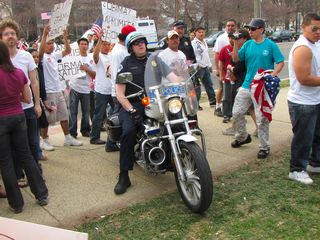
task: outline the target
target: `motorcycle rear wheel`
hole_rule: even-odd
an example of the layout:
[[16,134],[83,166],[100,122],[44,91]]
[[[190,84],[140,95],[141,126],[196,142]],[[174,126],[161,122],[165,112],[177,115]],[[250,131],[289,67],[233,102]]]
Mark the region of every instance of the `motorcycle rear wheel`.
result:
[[202,213],[208,209],[212,201],[213,193],[213,183],[211,171],[207,160],[202,150],[196,143],[192,142],[187,142],[181,141],[179,144],[181,152],[180,161],[182,166],[186,181],[181,181],[178,177],[177,171],[175,171],[175,178],[178,189],[182,199],[188,208],[195,213]]

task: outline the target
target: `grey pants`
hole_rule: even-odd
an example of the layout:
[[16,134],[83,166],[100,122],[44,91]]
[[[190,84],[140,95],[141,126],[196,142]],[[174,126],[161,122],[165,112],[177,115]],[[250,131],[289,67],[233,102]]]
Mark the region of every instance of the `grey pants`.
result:
[[[246,127],[246,121],[245,116],[248,110],[253,104],[251,98],[251,94],[250,90],[241,87],[237,93],[233,107],[233,114],[234,124],[236,132],[236,140],[240,141],[244,141],[248,135]],[[258,127],[258,134],[260,142],[259,148],[262,150],[270,150],[269,135],[269,120],[263,115],[259,109],[255,109],[256,119]]]

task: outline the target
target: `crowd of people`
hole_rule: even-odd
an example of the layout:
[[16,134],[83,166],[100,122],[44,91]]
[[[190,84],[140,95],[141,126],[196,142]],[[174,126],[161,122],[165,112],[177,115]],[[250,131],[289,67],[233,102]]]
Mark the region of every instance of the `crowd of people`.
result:
[[[39,205],[48,205],[48,192],[43,175],[42,167],[39,161],[48,159],[41,150],[52,151],[55,147],[49,142],[48,130],[50,125],[59,121],[65,137],[64,146],[82,146],[82,142],[78,140],[78,105],[81,104],[81,115],[80,134],[90,139],[90,144],[104,144],[107,152],[120,151],[120,169],[119,178],[114,190],[115,194],[124,194],[131,184],[128,172],[133,169],[135,136],[144,116],[143,107],[139,98],[128,99],[124,97],[139,90],[136,86],[118,81],[123,73],[132,72],[132,82],[144,89],[144,71],[149,56],[146,37],[129,24],[123,27],[115,45],[103,37],[103,31],[94,40],[90,34],[77,40],[82,63],[80,70],[86,73],[81,77],[70,80],[69,107],[60,85],[58,65],[62,58],[71,52],[67,30],[63,34],[64,51],[54,51],[54,40],[47,41],[50,26],[44,27],[40,43],[34,45],[26,51],[17,48],[20,31],[17,23],[12,20],[2,20],[0,24],[0,165],[4,188],[0,185],[0,198],[7,198],[10,207],[16,214],[23,210],[23,200],[19,187],[25,187],[29,185]],[[198,99],[200,101],[202,84],[208,97],[209,106],[214,107],[214,114],[222,118],[223,124],[232,121],[232,126],[224,130],[222,134],[235,136],[235,140],[231,143],[231,147],[237,148],[252,141],[251,136],[246,129],[246,114],[250,114],[256,126],[255,135],[259,138],[260,142],[257,158],[264,159],[270,155],[269,128],[270,121],[253,102],[250,86],[259,69],[273,69],[270,73],[271,77],[277,77],[284,65],[284,57],[277,44],[263,36],[266,28],[264,19],[255,18],[242,29],[237,29],[237,20],[231,19],[226,21],[225,33],[219,36],[214,47],[214,59],[210,58],[207,44],[205,40],[205,28],[198,26],[186,36],[186,24],[182,21],[175,21],[161,46],[163,50],[158,57],[170,67],[173,62],[178,60],[187,67],[192,63],[198,63],[198,73],[192,78]],[[320,173],[320,79],[320,57],[317,43],[320,39],[320,17],[315,14],[307,14],[302,22],[303,34],[294,45],[290,53],[289,62],[289,70],[291,86],[288,97],[289,110],[294,132],[292,146],[289,178],[307,184],[313,183],[306,170]],[[120,147],[110,139],[102,140],[100,134],[105,116],[119,111],[119,118],[122,129]],[[215,73],[219,80],[218,88],[214,89],[212,80],[213,62],[215,66]]]

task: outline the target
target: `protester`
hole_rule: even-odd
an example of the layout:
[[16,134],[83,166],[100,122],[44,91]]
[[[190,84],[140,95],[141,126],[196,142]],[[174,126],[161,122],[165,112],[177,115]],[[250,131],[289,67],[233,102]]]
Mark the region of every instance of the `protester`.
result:
[[[120,170],[119,179],[114,189],[115,194],[122,194],[126,192],[127,188],[131,186],[131,182],[128,173],[128,171],[133,169],[134,159],[134,148],[137,131],[143,120],[144,109],[139,98],[131,99],[124,98],[126,96],[135,93],[141,89],[129,83],[125,84],[121,83],[117,83],[116,86],[117,98],[121,106],[120,112],[119,113],[120,123],[122,127],[122,133],[120,143]],[[144,88],[144,78],[145,66],[149,55],[147,52],[147,41],[144,35],[136,31],[129,33],[126,39],[126,45],[130,55],[125,58],[121,64],[121,69],[118,74],[117,78],[121,77],[121,73],[131,72],[133,78],[132,82]]]
[[101,127],[103,120],[106,115],[106,111],[108,104],[111,106],[111,112],[113,112],[114,104],[111,94],[112,89],[112,85],[110,71],[110,54],[109,56],[110,41],[106,40],[107,39],[102,40],[104,37],[102,32],[99,37],[97,45],[94,49],[93,58],[95,65],[96,74],[95,83],[95,109],[92,122],[92,126],[90,136],[90,144],[105,144],[106,142],[100,139]]
[[202,27],[197,27],[195,30],[195,35],[196,35],[193,41],[192,40],[192,45],[196,58],[196,60],[200,68],[198,71],[198,75],[200,79],[202,84],[204,85],[206,92],[208,96],[209,104],[210,106],[214,106],[216,103],[216,99],[210,72],[212,72],[212,64],[209,56],[207,42],[204,40],[205,36],[205,29]]
[[[219,53],[223,47],[224,47],[229,44],[229,41],[228,34],[231,33],[235,32],[236,28],[236,21],[233,19],[228,19],[226,23],[225,32],[217,38],[216,42],[213,49],[214,55],[214,61],[216,69],[216,76],[219,77],[219,73],[218,68],[219,70],[218,59]],[[222,117],[223,117],[222,108],[223,87],[223,85],[221,81],[219,81],[219,85],[217,90],[216,93],[216,104],[215,115]]]
[[[43,206],[48,204],[48,191],[39,169],[31,154],[28,143],[26,122],[26,118],[21,105],[21,101],[31,103],[31,95],[27,78],[23,71],[14,67],[10,59],[9,51],[4,43],[0,40],[0,166],[2,178],[5,187],[7,198],[10,208],[14,213],[18,213],[22,212],[24,203],[22,195],[18,185],[17,178],[14,170],[13,161],[13,156],[18,164],[24,169],[32,192],[37,200],[38,204]],[[3,36],[16,34],[11,30],[7,29],[0,34]],[[11,154],[14,152],[14,156]]]
[[303,34],[299,38],[294,44],[289,54],[289,69],[290,87],[287,98],[288,100],[289,112],[292,125],[293,137],[291,145],[291,153],[289,178],[304,184],[312,184],[313,182],[306,170],[311,173],[320,173],[320,70],[320,53],[317,45],[320,38],[320,16],[314,13],[310,13],[304,16],[302,23]]
[[[58,61],[61,61],[62,57],[66,56],[66,55],[71,53],[70,45],[68,39],[68,35],[65,29],[63,33],[63,38],[65,50],[61,52],[59,51],[54,52],[54,40],[47,41],[47,38],[50,31],[50,26],[45,26],[43,32],[39,52],[39,58],[42,63],[47,95],[47,99],[50,105],[50,109],[47,110],[48,116],[48,120],[50,124],[54,124],[57,121],[59,121],[65,137],[64,146],[81,146],[82,142],[78,141],[71,136],[69,132],[68,120],[69,116],[66,103],[60,84],[58,69]],[[51,151],[55,148],[50,144],[48,134],[48,128],[44,128],[41,134],[42,138],[43,138],[42,147],[44,150]]]
[[[243,83],[246,74],[246,70],[245,61],[239,61],[235,63],[234,63],[231,58],[231,61],[227,68],[230,74],[230,79],[235,78],[233,79],[233,83],[231,86],[231,91],[232,109],[233,107],[236,95]],[[232,34],[233,36],[234,34],[233,38],[237,38],[238,48],[241,48],[245,42],[251,39],[251,38],[248,31],[244,29],[241,29]],[[233,136],[237,133],[235,131],[234,120],[232,123],[232,127],[226,129],[221,132],[225,135],[229,135]],[[253,136],[257,137],[258,136],[257,131],[257,127],[255,115],[253,106],[252,105],[249,109],[250,114],[256,127],[255,132],[254,130]],[[233,43],[234,45],[234,40]]]
[[[271,76],[278,76],[284,65],[284,58],[277,44],[269,39],[264,38],[265,24],[264,20],[257,18],[253,18],[247,27],[249,29],[249,33],[252,39],[246,42],[238,52],[238,40],[235,40],[233,52],[233,58],[234,62],[240,61],[244,61],[247,69],[245,79],[237,94],[233,108],[233,115],[236,132],[236,140],[232,142],[231,147],[237,148],[244,144],[251,143],[251,136],[247,133],[245,115],[252,104],[250,88],[251,83],[259,68],[261,68],[266,70],[273,69]],[[261,159],[267,158],[270,152],[269,133],[269,120],[262,114],[259,109],[256,109],[256,113],[258,129],[258,136],[260,140],[259,150],[257,157]]]
[[[19,31],[19,25],[13,20],[4,20],[0,22],[0,37],[2,41],[6,44],[9,49],[10,57],[12,62],[15,67],[21,69],[27,77],[29,83],[34,97],[32,99],[31,103],[22,103],[22,105],[26,118],[28,138],[29,146],[34,159],[40,168],[38,153],[39,143],[39,137],[37,123],[37,118],[40,117],[42,110],[40,104],[39,91],[39,87],[38,82],[36,78],[36,65],[30,53],[23,50],[17,50],[17,45],[20,32]],[[27,183],[24,177],[24,173],[18,163],[15,163],[15,169],[20,187],[26,187]]]
[[[39,54],[38,50],[31,48],[27,50],[32,56],[37,66],[36,70],[36,76],[38,83],[39,87],[40,103],[42,110],[40,117],[38,119],[38,134],[37,132],[38,138],[37,137],[38,141],[40,140],[40,130],[43,128],[47,128],[49,125],[48,121],[46,116],[45,109],[50,109],[50,107],[47,101],[47,97],[45,88],[45,84],[42,65],[39,61]],[[48,160],[47,156],[44,155],[42,150],[40,146],[40,141],[37,145],[38,149],[38,159],[44,161]]]
[[93,71],[93,61],[92,56],[88,55],[88,47],[89,43],[86,38],[81,38],[76,42],[78,43],[79,51],[81,57],[81,61],[80,70],[84,72],[84,76],[77,78],[71,79],[70,84],[70,88],[69,103],[70,101],[69,109],[70,113],[69,118],[69,127],[70,135],[77,139],[77,130],[78,106],[80,101],[81,107],[81,112],[82,114],[80,131],[83,137],[90,137],[90,131],[91,131],[89,119],[90,115],[90,83],[92,78],[95,78],[95,71]]
[[227,45],[221,49],[218,56],[219,74],[220,82],[222,82],[223,86],[223,100],[222,98],[223,107],[222,111],[223,115],[223,123],[227,123],[231,121],[232,113],[232,96],[231,85],[234,82],[230,80],[232,76],[230,70],[228,70],[228,66],[231,62],[233,47],[233,33],[229,33],[229,40],[230,44]]

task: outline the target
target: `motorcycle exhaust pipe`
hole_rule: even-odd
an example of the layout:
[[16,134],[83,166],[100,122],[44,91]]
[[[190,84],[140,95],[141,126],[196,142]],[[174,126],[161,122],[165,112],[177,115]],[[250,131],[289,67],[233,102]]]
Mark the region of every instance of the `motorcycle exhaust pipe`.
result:
[[165,161],[166,155],[165,151],[160,147],[153,147],[149,152],[148,156],[149,158],[150,163],[155,166],[159,166],[160,165]]

